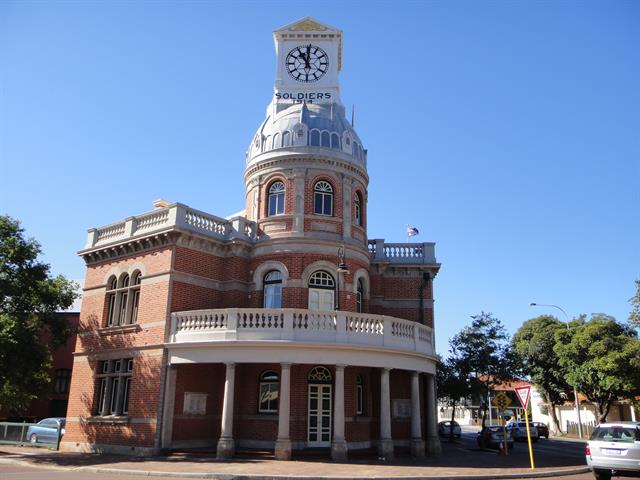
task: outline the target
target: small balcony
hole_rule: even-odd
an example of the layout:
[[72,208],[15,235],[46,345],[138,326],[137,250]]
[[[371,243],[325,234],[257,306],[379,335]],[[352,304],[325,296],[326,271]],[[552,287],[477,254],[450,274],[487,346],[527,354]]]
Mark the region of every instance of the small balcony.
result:
[[434,355],[434,341],[432,328],[410,321],[388,316],[342,311],[316,311],[301,309],[243,309],[229,308],[231,309],[197,310],[172,313],[172,321],[170,343],[183,345],[191,343],[216,345],[216,343],[234,341],[312,344],[346,347],[371,347],[379,350],[398,351],[429,356]]

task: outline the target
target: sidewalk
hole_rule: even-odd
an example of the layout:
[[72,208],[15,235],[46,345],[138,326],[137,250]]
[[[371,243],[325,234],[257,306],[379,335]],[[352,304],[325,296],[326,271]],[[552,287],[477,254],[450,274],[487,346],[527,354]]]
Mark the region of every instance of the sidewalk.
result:
[[262,480],[273,479],[350,479],[359,480],[367,478],[438,479],[454,478],[467,479],[556,477],[589,471],[585,465],[561,465],[561,461],[542,461],[539,468],[532,471],[519,455],[500,456],[493,452],[474,451],[457,444],[443,443],[444,451],[440,457],[418,460],[402,455],[393,462],[378,461],[375,457],[355,458],[348,463],[335,463],[325,458],[302,458],[287,462],[253,456],[240,456],[232,461],[217,461],[213,455],[202,454],[188,454],[159,457],[136,458],[124,456],[55,452],[25,447],[0,447],[0,472],[3,464],[15,464],[40,468],[121,474],[137,474],[147,476],[170,476],[192,478],[254,479]]

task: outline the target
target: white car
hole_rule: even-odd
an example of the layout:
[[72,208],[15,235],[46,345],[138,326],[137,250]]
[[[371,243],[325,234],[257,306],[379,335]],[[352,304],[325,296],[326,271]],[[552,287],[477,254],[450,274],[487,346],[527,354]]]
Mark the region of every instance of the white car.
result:
[[618,476],[640,476],[640,422],[607,422],[597,426],[589,439],[586,449],[586,461],[591,468],[597,480],[609,480],[614,473]]
[[461,429],[460,425],[456,422],[446,421],[442,421],[438,423],[438,431],[441,436],[450,436],[452,433],[454,437],[459,438],[461,437]]
[[[506,424],[506,429],[511,432],[513,439],[516,441],[520,440],[527,441],[527,433],[526,422],[522,421],[514,421]],[[529,421],[529,429],[531,437],[531,441],[534,443],[538,441],[538,431],[536,427]]]

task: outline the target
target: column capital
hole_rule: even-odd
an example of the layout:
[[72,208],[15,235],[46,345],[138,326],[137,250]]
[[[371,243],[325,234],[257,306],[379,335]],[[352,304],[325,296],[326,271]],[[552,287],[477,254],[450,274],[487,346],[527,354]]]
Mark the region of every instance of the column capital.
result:
[[292,363],[288,362],[281,362],[280,365],[282,369],[290,369],[292,365]]
[[236,364],[235,362],[224,362],[226,366],[226,367],[230,368],[234,368]]
[[343,364],[335,364],[335,366],[336,370],[340,369],[341,370],[345,370],[343,369],[349,365]]

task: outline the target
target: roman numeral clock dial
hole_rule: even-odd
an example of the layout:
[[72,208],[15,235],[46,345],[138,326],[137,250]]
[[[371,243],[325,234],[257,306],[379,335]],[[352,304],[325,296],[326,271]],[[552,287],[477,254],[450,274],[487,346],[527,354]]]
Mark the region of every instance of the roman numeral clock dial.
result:
[[319,79],[327,72],[329,64],[329,60],[325,51],[314,45],[309,44],[304,46],[299,46],[291,50],[287,56],[285,62],[288,73],[297,81],[302,82],[313,82]]

